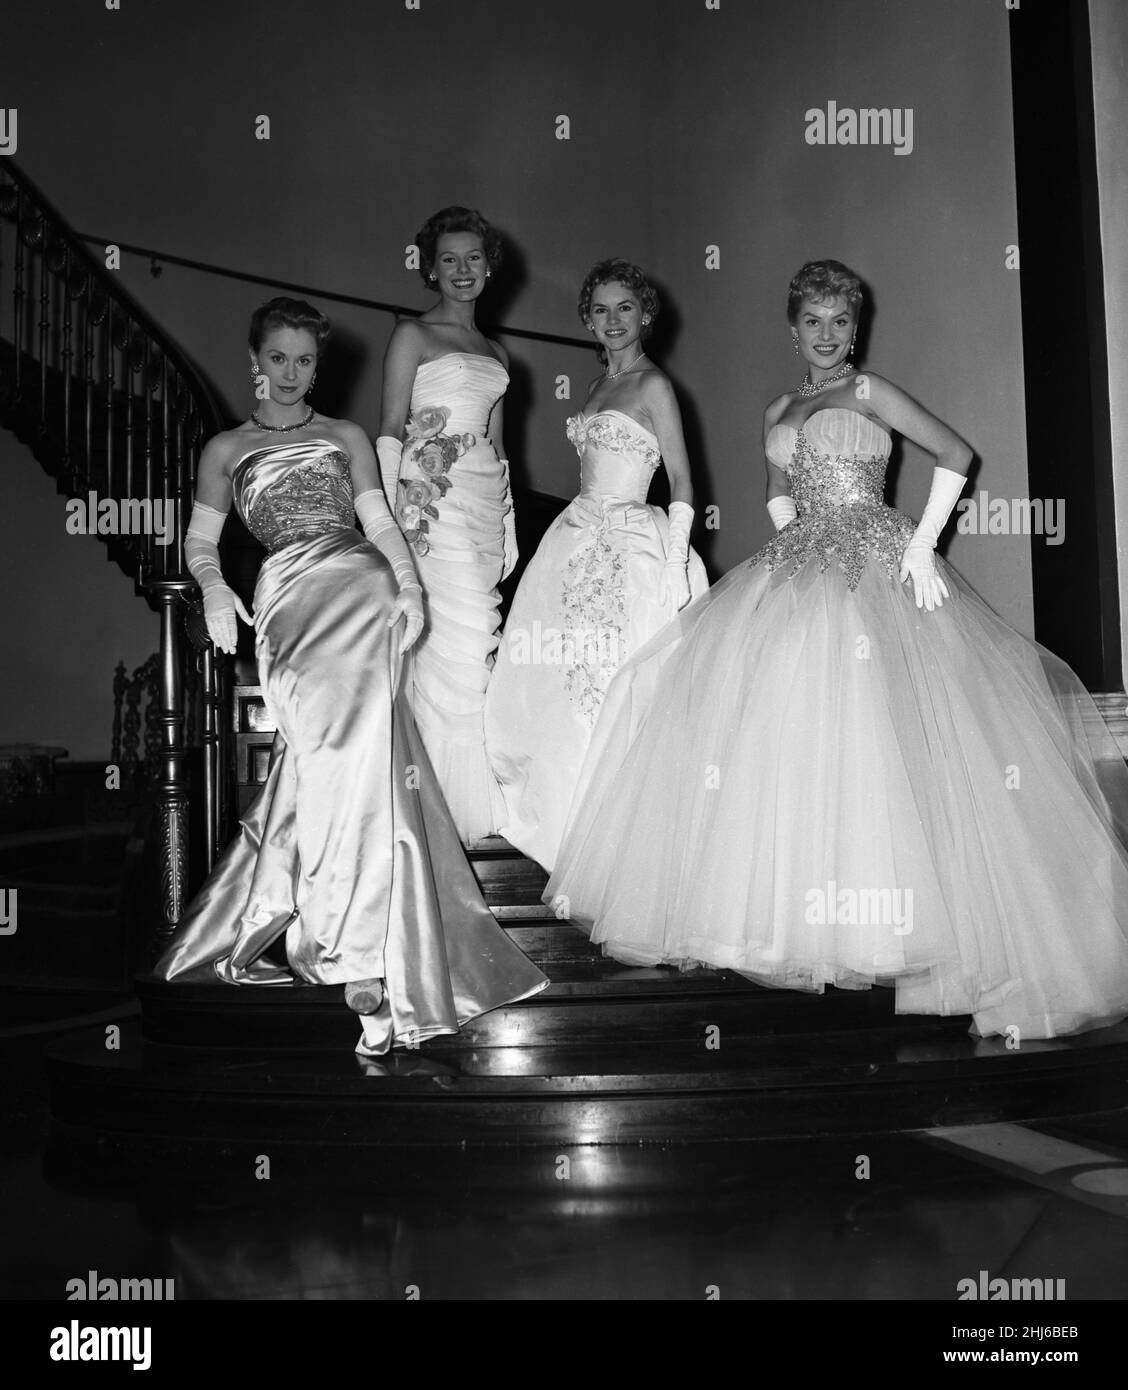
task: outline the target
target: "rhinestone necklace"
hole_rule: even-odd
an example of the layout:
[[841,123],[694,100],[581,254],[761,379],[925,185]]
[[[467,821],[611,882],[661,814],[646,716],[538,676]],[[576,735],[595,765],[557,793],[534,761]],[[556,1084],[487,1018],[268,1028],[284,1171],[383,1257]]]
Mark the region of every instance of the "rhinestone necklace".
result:
[[312,405],[306,418],[294,424],[282,426],[274,426],[266,423],[259,419],[256,412],[252,411],[251,419],[261,430],[273,432],[291,432],[305,427],[313,420],[315,413]]
[[855,368],[853,363],[846,361],[838,371],[816,384],[811,381],[809,376],[798,386],[799,395],[809,398],[818,394],[827,387],[832,385],[854,372]]

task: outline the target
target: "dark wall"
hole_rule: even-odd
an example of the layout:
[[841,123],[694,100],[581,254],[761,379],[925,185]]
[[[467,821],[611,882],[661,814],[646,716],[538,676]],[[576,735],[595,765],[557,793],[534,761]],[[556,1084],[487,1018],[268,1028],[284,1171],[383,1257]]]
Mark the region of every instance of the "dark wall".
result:
[[[19,161],[79,229],[275,277],[420,307],[429,302],[418,276],[404,268],[404,250],[427,213],[451,200],[476,204],[504,230],[513,251],[503,319],[514,325],[580,336],[574,294],[592,259],[614,253],[637,259],[658,279],[669,306],[663,358],[683,394],[700,504],[719,506],[720,531],[701,537],[715,574],[732,566],[767,539],[760,424],[764,402],[797,380],[783,308],[788,278],[805,258],[831,254],[854,264],[877,294],[869,360],[950,422],[982,455],[978,486],[1008,498],[1026,493],[1018,285],[1004,258],[1016,234],[1007,16],[1002,0],[723,1],[717,10],[695,0],[422,0],[416,11],[395,0],[303,6],[209,4],[105,7],[62,0],[38,12],[25,5],[7,20],[0,69],[5,104],[19,108]],[[210,374],[232,411],[246,408],[245,319],[270,290],[168,266],[154,279],[145,262],[127,258],[122,278]],[[548,492],[574,492],[577,465],[562,430],[595,366],[590,352],[510,340],[518,380],[507,435],[517,477]],[[1031,631],[1028,537],[955,536],[948,555],[1010,622]],[[374,432],[388,315],[326,305],[342,328],[345,406]],[[913,148],[808,145],[807,110],[846,107],[913,108]],[[915,513],[928,493],[929,460],[906,448],[895,500]],[[271,116],[271,140],[253,138],[257,115]],[[573,399],[554,398],[557,375],[570,376]],[[571,139],[555,138],[559,115],[570,117]],[[720,269],[706,269],[706,247],[719,246]]]

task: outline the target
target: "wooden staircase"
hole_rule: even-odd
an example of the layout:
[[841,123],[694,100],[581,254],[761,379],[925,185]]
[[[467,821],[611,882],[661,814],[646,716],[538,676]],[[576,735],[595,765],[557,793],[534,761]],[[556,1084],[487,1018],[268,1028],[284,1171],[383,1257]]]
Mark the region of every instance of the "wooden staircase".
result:
[[552,917],[539,901],[545,874],[498,839],[475,845],[470,855],[485,895],[509,933],[552,979],[541,995],[474,1020],[460,1033],[374,1062],[352,1052],[360,1032],[337,987],[261,988],[138,981],[141,1017],[123,1028],[120,1051],[107,1050],[104,1028],[71,1035],[49,1048],[47,1062],[54,1116],[73,1132],[109,1132],[130,1143],[208,1140],[227,1145],[300,1142],[347,1147],[560,1145],[751,1139],[930,1128],[935,1126],[1038,1118],[1112,1109],[1128,1101],[1128,1026],[1009,1050],[1001,1040],[972,1040],[965,1020],[895,1016],[891,990],[829,991],[821,996],[763,989],[725,971],[626,968],[602,957],[579,930]]

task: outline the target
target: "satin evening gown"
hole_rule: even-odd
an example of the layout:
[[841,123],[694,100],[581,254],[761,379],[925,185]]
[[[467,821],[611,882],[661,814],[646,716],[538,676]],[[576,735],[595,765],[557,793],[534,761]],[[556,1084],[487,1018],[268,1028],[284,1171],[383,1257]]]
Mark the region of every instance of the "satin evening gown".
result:
[[1036,1039],[1097,1027],[1128,1015],[1128,771],[1091,698],[1065,663],[1008,627],[941,558],[936,564],[952,595],[933,613],[918,608],[898,569],[915,524],[881,501],[891,442],[885,430],[855,411],[821,408],[799,430],[778,424],[767,437],[768,456],[789,474],[799,517],[682,614],[620,671],[608,694],[547,895],[620,961],[649,964],[702,962],[739,971],[766,985],[812,990],[895,982],[898,1013],[972,1014],[977,1033]]
[[[503,366],[493,358],[455,351],[418,367],[411,398],[412,414],[424,407],[445,407],[451,414],[443,432],[448,435],[473,434],[477,442],[456,460],[447,476],[451,485],[436,507],[439,516],[430,518],[425,553],[416,552],[416,565],[424,591],[428,624],[409,656],[409,693],[415,720],[463,842],[491,835],[503,819],[504,805],[487,761],[483,723],[485,694],[497,645],[507,483],[505,470],[486,434],[491,413],[510,380]],[[400,484],[420,477],[412,456],[405,450]]]
[[[258,447],[237,464],[233,477],[234,505],[250,531],[270,552],[259,574],[254,599],[256,654],[265,704],[278,730],[266,785],[241,821],[238,834],[187,911],[154,973],[165,980],[222,980],[236,984],[287,985],[297,980],[327,985],[372,978],[385,979],[385,1001],[378,1014],[362,1017],[363,1036],[356,1051],[377,1056],[393,1044],[455,1033],[466,1020],[542,989],[548,981],[509,940],[483,902],[400,688],[402,621],[389,629],[386,618],[399,590],[385,557],[355,529],[349,459],[328,439]],[[284,935],[288,970],[263,953]]]
[[[609,682],[624,661],[670,621],[673,609],[658,598],[668,547],[669,524],[665,511],[645,501],[660,455],[657,438],[626,413],[604,409],[586,418],[581,412],[567,421],[567,432],[580,457],[580,493],[550,527],[525,572],[509,613],[486,698],[486,746],[507,807],[500,834],[550,871],[554,865],[572,795]],[[699,556],[690,551],[688,574],[692,598],[706,592],[709,583]]]

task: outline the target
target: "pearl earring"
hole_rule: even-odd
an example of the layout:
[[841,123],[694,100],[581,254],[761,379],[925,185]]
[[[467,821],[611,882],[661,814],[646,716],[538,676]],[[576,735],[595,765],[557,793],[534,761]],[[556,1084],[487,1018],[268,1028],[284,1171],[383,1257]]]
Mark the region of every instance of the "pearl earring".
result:
[[251,370],[251,378],[256,384],[262,374],[260,366],[257,362],[253,362]]
[[437,275],[433,272],[429,275],[430,282],[437,282]]

